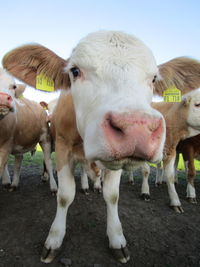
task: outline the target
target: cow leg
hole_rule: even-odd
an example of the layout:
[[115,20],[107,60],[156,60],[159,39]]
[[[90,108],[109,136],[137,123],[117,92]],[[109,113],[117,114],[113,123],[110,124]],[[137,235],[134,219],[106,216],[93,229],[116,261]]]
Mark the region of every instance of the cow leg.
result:
[[119,219],[118,212],[119,187],[120,182],[121,170],[117,171],[109,171],[107,170],[105,174],[103,185],[103,194],[107,207],[107,233],[109,241],[109,246],[112,251],[113,251],[114,255],[117,259],[119,261],[122,263],[126,263],[130,258],[130,256],[128,250],[126,246],[126,240],[123,234],[121,223]]
[[176,212],[181,213],[183,212],[179,198],[175,188],[174,179],[174,166],[176,154],[174,153],[175,154],[171,157],[163,161],[163,163],[164,177],[167,183],[169,196],[170,200],[170,205]]
[[11,181],[9,173],[7,164],[6,163],[2,177],[2,184],[5,189],[9,189],[11,184]]
[[5,148],[0,149],[0,177],[4,176],[2,180],[3,185],[5,186],[7,183],[7,186],[6,187],[11,184],[11,183],[8,170],[7,168],[7,164],[9,153],[9,149],[7,147],[3,147]]
[[62,244],[66,229],[66,218],[69,207],[73,201],[75,196],[75,182],[73,172],[71,167],[69,163],[71,158],[68,156],[67,149],[64,143],[60,142],[56,146],[56,158],[58,178],[57,206],[56,216],[52,224],[47,238],[44,247],[41,257],[41,261],[46,263],[50,263],[55,257]]
[[50,189],[53,194],[57,192],[57,186],[56,182],[54,178],[52,165],[51,154],[51,147],[50,142],[40,142],[40,145],[43,151],[45,164],[46,166],[47,171],[49,176],[50,182]]
[[129,171],[129,173],[128,182],[133,185],[134,185],[134,178],[133,171]]
[[23,157],[23,155],[16,155],[15,157],[14,170],[14,174],[13,179],[10,190],[8,191],[12,191],[16,190],[17,186],[18,188],[20,173],[21,168]]
[[89,195],[89,189],[88,178],[84,165],[82,165],[81,168],[81,188],[83,193],[87,195],[88,193]]
[[174,167],[175,179],[175,183],[178,184],[178,173],[177,168],[178,170],[179,157],[179,153],[176,154],[176,155]]
[[150,193],[148,181],[149,176],[150,172],[150,166],[146,163],[143,164],[141,168],[143,177],[142,186],[141,192],[141,196],[143,200],[148,201],[150,200]]
[[163,170],[161,164],[161,162],[159,162],[156,167],[156,178],[155,185],[158,186],[162,184],[163,174]]
[[49,179],[49,177],[45,162],[43,160],[43,172],[41,178],[41,179],[43,182],[47,182]]
[[187,198],[189,202],[195,204],[197,203],[196,199],[196,195],[194,183],[195,178],[196,174],[196,172],[194,164],[194,159],[193,155],[189,154],[188,157],[188,166],[187,181],[188,179],[186,194],[187,192]]

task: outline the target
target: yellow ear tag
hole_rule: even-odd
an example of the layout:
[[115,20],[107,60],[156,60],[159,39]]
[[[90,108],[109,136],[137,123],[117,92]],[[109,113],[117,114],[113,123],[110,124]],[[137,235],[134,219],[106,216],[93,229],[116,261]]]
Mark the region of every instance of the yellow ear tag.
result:
[[180,102],[182,101],[181,92],[181,91],[174,86],[175,87],[171,87],[165,90],[163,94],[164,100],[164,102]]
[[49,92],[53,92],[54,90],[54,81],[48,77],[46,76],[42,73],[41,73],[37,75],[36,78],[36,89],[43,91]]

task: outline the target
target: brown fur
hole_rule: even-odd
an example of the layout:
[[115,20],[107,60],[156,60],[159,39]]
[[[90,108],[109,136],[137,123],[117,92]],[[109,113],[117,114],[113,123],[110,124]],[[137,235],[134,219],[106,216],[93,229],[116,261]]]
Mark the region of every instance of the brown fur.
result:
[[55,149],[57,155],[64,155],[57,157],[57,166],[58,172],[66,163],[66,159],[70,163],[74,159],[85,160],[83,149],[83,142],[78,132],[76,125],[76,121],[74,107],[72,97],[70,93],[67,94],[61,94],[59,98],[55,109],[52,115],[51,123],[51,127],[52,135],[55,141]]
[[69,82],[68,74],[64,73],[64,68],[67,64],[67,61],[58,56],[50,50],[40,45],[34,44],[36,45],[25,45],[17,48],[11,51],[5,55],[2,63],[4,67],[14,76],[23,81],[31,86],[36,87],[36,74],[43,73],[55,81],[55,88],[58,89],[68,88],[70,83]]
[[199,161],[200,153],[200,134],[193,137],[189,138],[180,142],[177,147],[177,153],[182,153],[184,161],[187,161],[188,163],[188,173],[187,178],[189,183],[193,186],[194,186],[194,181],[196,174],[196,172],[194,164],[194,160],[196,157]]
[[166,125],[166,138],[164,152],[164,161],[166,161],[170,160],[172,156],[174,156],[176,152],[176,148],[180,140],[181,140],[185,139],[188,133],[188,126],[186,120],[188,112],[188,107],[189,103],[188,102],[187,104],[185,100],[181,100],[183,101],[179,103],[167,103],[163,102],[157,103],[152,103],[152,107],[156,109],[162,113],[165,119]]
[[175,86],[182,91],[182,95],[192,90],[196,89],[200,87],[200,61],[193,59],[185,57],[178,57],[180,58],[175,58],[165,63],[158,66],[160,75],[161,75],[163,80],[157,80],[155,83],[155,93],[159,95],[163,95],[164,90],[172,86]]
[[0,170],[1,174],[7,161],[8,156],[10,153],[14,155],[20,153],[24,153],[31,150],[35,148],[36,144],[40,141],[41,136],[44,132],[48,132],[48,127],[46,121],[46,113],[40,105],[35,102],[23,98],[16,103],[16,113],[11,112],[3,118],[0,122],[1,131],[0,132],[0,158],[4,160],[1,163]]

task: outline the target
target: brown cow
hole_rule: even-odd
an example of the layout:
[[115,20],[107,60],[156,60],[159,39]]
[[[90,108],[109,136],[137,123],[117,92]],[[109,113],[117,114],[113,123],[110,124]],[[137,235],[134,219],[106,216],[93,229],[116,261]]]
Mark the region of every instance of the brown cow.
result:
[[48,126],[46,122],[46,113],[42,107],[37,103],[24,98],[17,98],[21,88],[17,88],[13,79],[4,70],[0,70],[0,125],[1,129],[0,134],[0,176],[3,176],[3,184],[11,184],[6,165],[9,154],[16,155],[17,159],[16,166],[16,171],[11,186],[11,190],[17,187],[19,182],[19,175],[22,158],[24,153],[33,150],[39,141],[44,154],[44,157],[50,178],[50,188],[52,192],[57,192],[57,186],[53,176],[50,154],[51,146]]

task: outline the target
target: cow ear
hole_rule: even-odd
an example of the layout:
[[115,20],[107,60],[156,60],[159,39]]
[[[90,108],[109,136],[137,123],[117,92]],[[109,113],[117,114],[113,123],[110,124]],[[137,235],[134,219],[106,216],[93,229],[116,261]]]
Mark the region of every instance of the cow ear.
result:
[[37,44],[31,45],[25,45],[17,48],[7,53],[4,57],[2,63],[5,69],[14,76],[20,80],[33,87],[36,87],[36,76],[41,73],[42,73],[54,81],[55,89],[65,89],[70,87],[70,81],[68,75],[64,70],[67,64],[67,61],[63,59],[47,48]]
[[46,101],[41,101],[40,104],[43,108],[48,110],[48,103],[44,102]]
[[180,57],[171,60],[165,63],[158,66],[159,70],[158,80],[154,83],[154,93],[160,95],[162,95],[164,91],[168,88],[172,87],[176,87],[184,94],[192,90],[196,89],[200,87],[200,61],[193,59],[185,57]]
[[22,95],[24,92],[26,88],[27,87],[23,84],[17,84],[16,86],[15,93],[15,97],[18,98],[21,96],[22,96]]

